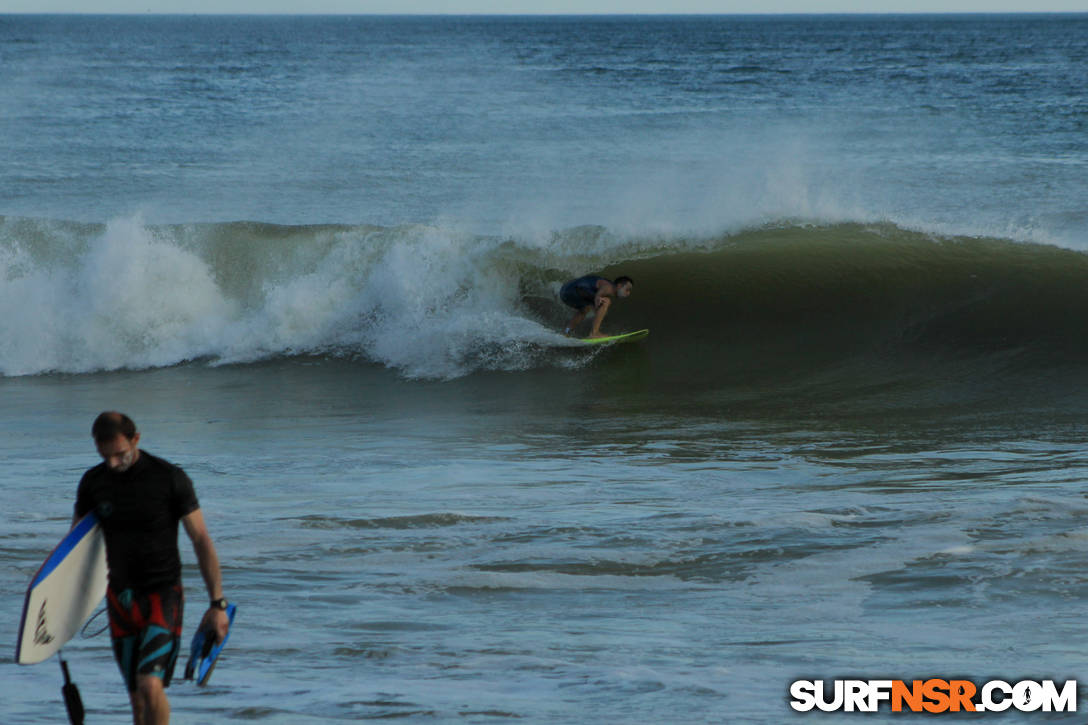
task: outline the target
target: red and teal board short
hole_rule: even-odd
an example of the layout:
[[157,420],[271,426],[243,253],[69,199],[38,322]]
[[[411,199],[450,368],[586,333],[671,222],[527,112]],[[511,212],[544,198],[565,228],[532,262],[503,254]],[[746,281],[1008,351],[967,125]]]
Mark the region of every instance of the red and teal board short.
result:
[[138,675],[147,675],[160,677],[165,687],[169,685],[180,649],[183,612],[183,591],[180,583],[157,590],[136,594],[130,588],[119,593],[110,588],[107,592],[107,604],[114,654],[129,691],[136,692]]

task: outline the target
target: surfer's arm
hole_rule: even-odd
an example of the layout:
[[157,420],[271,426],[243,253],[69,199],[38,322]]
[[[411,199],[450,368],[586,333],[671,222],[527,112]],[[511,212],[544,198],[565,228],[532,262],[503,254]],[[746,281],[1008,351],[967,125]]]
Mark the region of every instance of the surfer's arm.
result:
[[77,489],[76,497],[73,508],[72,528],[88,513],[92,510],[93,505],[88,496],[87,491],[87,479],[88,475],[86,473],[80,480]]
[[73,528],[90,512],[79,513],[78,507],[74,512],[71,524],[71,528]]
[[[191,540],[206,587],[210,601],[223,598],[220,567],[216,549],[209,533],[201,510],[197,509],[181,519],[186,532]],[[226,634],[229,627],[229,619],[225,611],[215,608],[209,608],[202,621],[201,628],[215,631],[220,641]]]
[[599,297],[596,315],[594,319],[590,336],[592,338],[601,336],[600,330],[601,324],[606,315],[611,303],[611,298],[607,297]]
[[595,307],[599,310],[608,306],[611,302],[611,297],[617,293],[614,285],[606,280],[598,280],[597,290],[594,301]]

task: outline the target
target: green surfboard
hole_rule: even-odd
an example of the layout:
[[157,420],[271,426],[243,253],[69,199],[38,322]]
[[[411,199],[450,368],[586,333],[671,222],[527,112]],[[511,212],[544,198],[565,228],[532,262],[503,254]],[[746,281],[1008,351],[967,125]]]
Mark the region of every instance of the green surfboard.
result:
[[596,338],[582,338],[581,342],[588,345],[606,345],[616,343],[631,342],[643,339],[649,335],[649,329],[643,329],[618,335]]

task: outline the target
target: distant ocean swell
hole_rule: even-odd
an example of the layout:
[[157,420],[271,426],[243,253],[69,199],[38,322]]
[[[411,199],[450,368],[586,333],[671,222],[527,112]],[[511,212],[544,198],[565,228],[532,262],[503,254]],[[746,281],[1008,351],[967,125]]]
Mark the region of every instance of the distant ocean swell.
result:
[[583,227],[526,239],[486,237],[434,226],[282,226],[248,223],[148,226],[137,217],[98,225],[0,217],[0,307],[18,312],[0,320],[0,375],[9,376],[152,368],[190,362],[243,363],[295,355],[345,355],[394,368],[407,378],[450,379],[481,370],[528,370],[543,366],[592,364],[595,354],[571,348],[556,333],[568,313],[555,298],[562,281],[582,273],[628,274],[636,279],[635,295],[616,306],[604,327],[613,331],[651,327],[654,362],[663,373],[713,377],[719,370],[797,369],[850,360],[879,361],[983,359],[1026,368],[1081,366],[1088,349],[1083,327],[1088,307],[1088,256],[1076,251],[999,239],[939,236],[886,224],[785,222],[709,237],[618,236],[603,228]]

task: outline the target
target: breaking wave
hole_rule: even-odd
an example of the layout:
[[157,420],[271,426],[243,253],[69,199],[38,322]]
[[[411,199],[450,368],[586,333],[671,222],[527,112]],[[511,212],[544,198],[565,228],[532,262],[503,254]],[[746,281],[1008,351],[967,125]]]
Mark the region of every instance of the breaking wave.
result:
[[134,217],[101,225],[0,217],[0,307],[0,374],[8,376],[152,368],[196,361],[208,364],[244,363],[300,355],[352,357],[393,368],[407,378],[450,379],[482,370],[526,370],[541,366],[589,364],[598,353],[579,350],[557,334],[568,312],[556,298],[565,279],[590,272],[632,275],[636,294],[616,305],[605,330],[651,328],[653,357],[666,371],[707,375],[768,366],[804,369],[827,362],[982,357],[1038,367],[1076,361],[1085,355],[1083,320],[1088,309],[1088,256],[1078,251],[995,238],[937,235],[887,224],[783,222],[714,235],[639,236],[590,226],[522,238],[486,236],[435,226],[280,226],[257,223],[149,225]]

